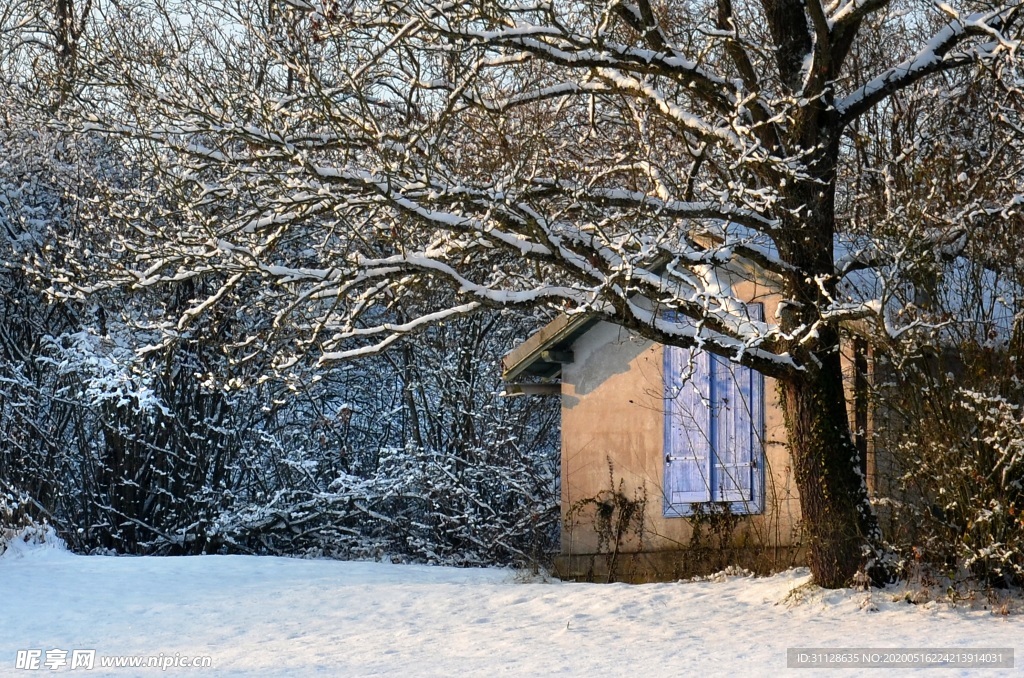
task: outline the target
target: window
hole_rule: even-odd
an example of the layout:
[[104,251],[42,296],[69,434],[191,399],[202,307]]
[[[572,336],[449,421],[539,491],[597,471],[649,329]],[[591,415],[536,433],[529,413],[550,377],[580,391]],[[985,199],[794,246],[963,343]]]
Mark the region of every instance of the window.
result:
[[[695,504],[715,503],[728,506],[731,512],[739,514],[760,513],[763,509],[763,477],[764,381],[761,373],[704,352],[667,346],[665,352],[665,516],[684,516],[693,514]],[[751,319],[760,320],[763,316],[763,308],[759,303],[748,306]]]

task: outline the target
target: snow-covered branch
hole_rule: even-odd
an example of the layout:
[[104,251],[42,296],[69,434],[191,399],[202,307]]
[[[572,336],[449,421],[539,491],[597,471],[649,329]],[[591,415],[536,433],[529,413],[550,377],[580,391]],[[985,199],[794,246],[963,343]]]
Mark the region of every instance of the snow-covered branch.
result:
[[[848,124],[885,98],[931,75],[979,61],[986,60],[1007,49],[1015,51],[1020,40],[1004,36],[1003,32],[1014,27],[1022,11],[1022,5],[1018,2],[1006,8],[952,19],[925,44],[916,54],[897,65],[888,69],[836,103],[836,107],[844,124]],[[982,38],[978,44],[957,49],[970,37]]]

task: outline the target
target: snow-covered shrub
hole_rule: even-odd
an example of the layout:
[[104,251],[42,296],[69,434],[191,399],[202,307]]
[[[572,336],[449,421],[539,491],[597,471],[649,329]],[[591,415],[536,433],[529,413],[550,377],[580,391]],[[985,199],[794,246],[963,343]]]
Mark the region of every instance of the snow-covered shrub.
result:
[[378,467],[367,478],[342,472],[322,490],[297,482],[260,501],[239,502],[222,513],[214,529],[227,548],[245,551],[353,558],[386,558],[456,565],[520,564],[547,563],[555,545],[558,518],[557,459],[550,455],[527,454],[511,441],[502,450],[469,459],[448,453],[411,447],[381,449]]
[[0,479],[0,555],[16,555],[27,550],[42,548],[66,549],[66,545],[50,524],[38,523],[32,518],[29,510],[31,503],[30,499],[23,494],[18,494],[11,490]]
[[[491,313],[428,330],[383,356],[341,365],[298,364],[288,373],[273,371],[283,355],[304,351],[283,321],[273,327],[259,309],[276,305],[285,295],[262,277],[229,283],[214,269],[156,284],[126,264],[125,234],[175,230],[200,207],[161,194],[158,208],[147,202],[152,193],[127,146],[69,135],[47,124],[51,111],[32,121],[30,112],[3,99],[0,108],[8,112],[0,128],[0,418],[0,486],[19,499],[13,530],[48,521],[75,551],[175,554],[232,551],[322,554],[350,557],[387,556],[437,562],[505,563],[543,557],[551,545],[557,513],[556,409],[540,403],[497,399],[500,355],[537,324],[510,313]],[[204,199],[203,223],[238,205]],[[293,246],[312,253],[299,232],[292,234]],[[213,296],[220,301],[208,307],[200,302]]]
[[152,375],[147,373],[146,367],[132,348],[110,337],[101,337],[87,329],[77,332],[63,334],[57,337],[42,337],[42,343],[45,352],[36,360],[41,364],[51,367],[59,377],[72,376],[78,392],[66,394],[71,398],[99,407],[108,406],[116,409],[128,407],[140,411],[147,411],[161,405],[152,387]]
[[0,482],[0,555],[5,552],[9,543],[24,526],[26,519],[24,512],[26,502],[23,497],[18,497],[14,493],[3,490],[4,485]]
[[526,331],[528,324],[515,315],[491,314],[454,321],[425,332],[386,355],[319,372],[296,397],[289,398],[246,461],[251,476],[231,498],[214,527],[225,548],[272,553],[300,553],[351,558],[386,557],[447,564],[546,564],[556,543],[558,511],[557,401],[500,398],[499,366],[501,353]]
[[[892,510],[890,538],[902,558],[906,571],[946,577],[955,582],[988,586],[1024,585],[1024,414],[1022,385],[1011,377],[989,380],[987,389],[974,389],[962,383],[969,378],[960,366],[958,377],[951,371],[915,383],[915,388],[905,389],[898,402],[892,397],[887,403],[900,409],[901,424],[883,429],[880,441],[891,458],[892,494],[882,502]],[[1002,381],[1003,393],[995,392]]]
[[39,525],[33,524],[16,531],[0,536],[0,556],[16,557],[32,551],[43,550],[49,550],[66,551],[66,544],[57,534],[54,528],[49,524]]

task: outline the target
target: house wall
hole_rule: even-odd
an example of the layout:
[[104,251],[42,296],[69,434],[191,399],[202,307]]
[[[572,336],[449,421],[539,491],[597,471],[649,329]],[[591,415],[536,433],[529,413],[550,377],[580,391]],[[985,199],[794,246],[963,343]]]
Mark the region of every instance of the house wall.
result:
[[[782,569],[802,560],[799,499],[786,445],[785,425],[775,380],[765,378],[765,498],[763,514],[726,519],[665,517],[663,495],[664,451],[663,346],[636,337],[615,324],[601,323],[575,342],[573,363],[562,366],[562,550],[556,567],[564,577],[642,581],[674,578],[717,570],[736,562],[756,570]],[[777,299],[761,294],[753,283],[746,283],[746,298],[764,303],[765,318],[774,317]],[[629,516],[631,506],[638,513]]]

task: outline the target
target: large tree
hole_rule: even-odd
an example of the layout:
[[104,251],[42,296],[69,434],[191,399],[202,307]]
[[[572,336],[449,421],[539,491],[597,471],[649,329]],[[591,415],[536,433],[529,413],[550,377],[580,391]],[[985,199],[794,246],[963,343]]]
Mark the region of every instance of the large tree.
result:
[[[955,251],[975,217],[1013,213],[1014,199],[976,201],[955,224],[916,224],[911,243],[853,233],[850,218],[864,192],[889,190],[877,177],[850,177],[849,169],[862,166],[860,119],[901,92],[934,81],[941,97],[953,73],[984,67],[1011,84],[1022,19],[1020,1],[935,3],[912,0],[743,0],[559,2],[237,0],[201,5],[107,8],[101,55],[78,68],[96,84],[81,94],[91,107],[89,129],[115,133],[153,148],[155,170],[135,192],[120,186],[119,207],[137,229],[124,243],[121,280],[140,286],[201,276],[221,281],[179,318],[181,332],[250,279],[263,280],[268,291],[250,309],[270,314],[286,342],[274,344],[281,367],[307,355],[329,362],[384,349],[406,333],[490,306],[541,305],[598,314],[655,341],[706,349],[778,379],[816,583],[832,587],[847,584],[860,568],[871,568],[878,536],[847,419],[839,354],[840,322],[866,319],[884,337],[899,333],[886,296],[916,247]],[[755,323],[722,277],[740,259],[753,262],[777,281],[784,299],[777,318]],[[847,294],[844,279],[869,267],[878,271],[869,296]],[[189,197],[171,211],[152,195],[168,191]],[[441,287],[451,294],[421,294]]]

